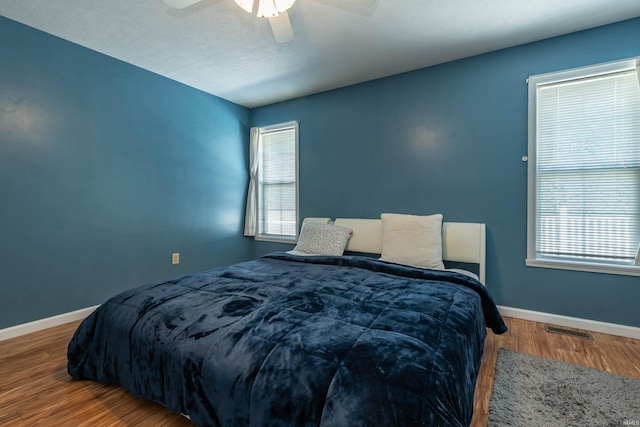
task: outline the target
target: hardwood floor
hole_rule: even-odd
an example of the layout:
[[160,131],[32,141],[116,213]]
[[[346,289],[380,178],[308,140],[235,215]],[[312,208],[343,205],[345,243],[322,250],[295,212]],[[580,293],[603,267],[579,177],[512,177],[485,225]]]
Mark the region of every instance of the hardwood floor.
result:
[[66,372],[66,352],[68,343],[79,322],[74,322],[6,341],[0,342],[0,426],[100,426],[192,426],[193,424],[181,415],[172,413],[160,405],[135,398],[121,387],[89,381],[75,381]]
[[[156,404],[135,398],[119,386],[72,380],[66,372],[66,346],[79,322],[68,324],[5,341],[0,343],[0,426],[188,426],[192,425],[187,419]],[[511,330],[501,337],[488,333],[483,361],[476,389],[473,427],[487,426],[489,401],[491,395],[496,357],[500,347],[595,368],[640,379],[640,340],[592,333],[595,339],[591,341],[572,337],[547,333],[541,323],[509,318],[504,318]]]

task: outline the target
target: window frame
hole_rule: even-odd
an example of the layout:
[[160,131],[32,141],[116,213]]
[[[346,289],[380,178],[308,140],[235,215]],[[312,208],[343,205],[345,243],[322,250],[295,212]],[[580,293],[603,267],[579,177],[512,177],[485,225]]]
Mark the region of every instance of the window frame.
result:
[[[299,235],[299,145],[299,125],[298,121],[291,121],[262,127],[259,127],[258,150],[260,160],[258,164],[256,179],[256,229],[255,240],[261,241],[281,243],[296,243]],[[261,203],[263,199],[262,194],[262,185],[260,181],[260,171],[262,167],[261,157],[262,147],[262,135],[266,133],[277,132],[286,130],[293,130],[295,135],[295,188],[295,233],[293,236],[276,234],[267,234],[262,231],[261,223]]]
[[531,76],[527,79],[528,89],[528,155],[526,159],[528,163],[527,228],[527,257],[525,261],[525,266],[578,271],[625,275],[640,276],[640,266],[627,264],[620,264],[592,261],[587,261],[538,257],[536,253],[536,224],[537,190],[536,186],[537,178],[536,174],[537,166],[536,150],[537,146],[537,86],[541,84],[551,84],[571,80],[591,78],[600,75],[628,71],[634,69],[639,73],[640,57],[612,62]]

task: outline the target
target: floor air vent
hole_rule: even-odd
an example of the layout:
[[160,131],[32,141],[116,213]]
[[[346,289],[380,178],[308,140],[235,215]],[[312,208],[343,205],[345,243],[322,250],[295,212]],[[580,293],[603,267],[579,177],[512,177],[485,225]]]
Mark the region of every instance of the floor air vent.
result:
[[592,335],[586,332],[558,327],[557,326],[545,325],[544,329],[548,332],[553,333],[570,336],[585,339],[592,340],[594,339]]

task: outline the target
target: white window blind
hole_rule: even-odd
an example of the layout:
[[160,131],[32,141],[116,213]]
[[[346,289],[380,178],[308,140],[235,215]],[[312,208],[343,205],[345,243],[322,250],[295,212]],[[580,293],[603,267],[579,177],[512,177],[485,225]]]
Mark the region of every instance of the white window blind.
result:
[[634,61],[627,61],[598,74],[587,68],[566,78],[546,75],[541,79],[532,78],[529,83],[535,85],[535,146],[530,148],[530,155],[535,161],[534,196],[534,238],[530,245],[529,258],[618,265],[634,265],[640,242],[640,86]]
[[297,157],[297,123],[293,122],[266,128],[261,128],[259,142],[258,182],[258,238],[291,240],[297,238],[298,198],[298,189],[297,180],[298,176]]

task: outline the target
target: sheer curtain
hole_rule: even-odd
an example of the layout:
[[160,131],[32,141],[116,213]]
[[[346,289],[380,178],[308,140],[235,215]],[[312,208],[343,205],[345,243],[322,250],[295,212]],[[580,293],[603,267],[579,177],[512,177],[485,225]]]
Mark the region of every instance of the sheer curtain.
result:
[[259,160],[258,149],[259,146],[258,141],[260,134],[260,130],[257,126],[251,129],[250,138],[250,166],[249,170],[250,178],[247,197],[245,223],[244,236],[256,236],[257,218],[257,184],[256,180],[258,167],[258,158]]

